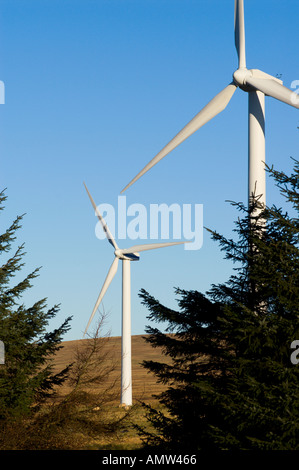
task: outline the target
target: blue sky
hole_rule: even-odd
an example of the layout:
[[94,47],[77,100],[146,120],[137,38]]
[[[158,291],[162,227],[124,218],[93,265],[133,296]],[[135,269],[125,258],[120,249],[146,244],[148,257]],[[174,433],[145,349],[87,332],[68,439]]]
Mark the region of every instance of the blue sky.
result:
[[[26,258],[22,276],[41,265],[40,276],[23,300],[27,305],[47,296],[49,306],[59,303],[62,308],[50,327],[58,326],[69,315],[74,316],[66,340],[80,339],[113,258],[112,246],[95,236],[96,219],[83,185],[84,180],[97,204],[107,203],[116,207],[120,191],[139,171],[203,106],[229,83],[238,64],[234,41],[234,0],[68,0],[0,0],[0,78],[5,84],[5,104],[0,106],[1,168],[1,189],[7,188],[6,210],[1,214],[1,234],[16,215],[26,213],[17,243],[25,243]],[[247,202],[247,94],[238,89],[226,110],[196,133],[157,165],[125,193],[127,205],[138,203],[148,207],[153,203],[203,204],[205,226],[229,236],[238,213],[226,200]],[[196,251],[186,251],[181,246],[143,253],[139,262],[132,264],[132,334],[144,334],[147,311],[140,303],[138,292],[142,287],[170,307],[177,307],[173,288],[195,289],[205,293],[212,284],[227,280],[232,268],[208,233],[204,233],[203,247]],[[258,68],[272,75],[280,75],[287,88],[299,78],[298,55],[299,1],[245,0],[247,68]],[[266,102],[266,138],[267,162],[284,171],[292,169],[291,156],[298,159],[299,118],[297,110],[267,97]],[[104,308],[108,312],[107,327],[113,336],[121,335],[121,266],[104,299]],[[281,203],[271,180],[267,186],[267,202]],[[125,247],[147,240],[122,240],[120,246]]]

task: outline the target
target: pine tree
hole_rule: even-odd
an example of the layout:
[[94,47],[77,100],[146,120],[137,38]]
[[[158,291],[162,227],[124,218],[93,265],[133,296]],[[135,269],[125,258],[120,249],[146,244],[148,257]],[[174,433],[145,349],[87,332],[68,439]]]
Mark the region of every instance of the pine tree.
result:
[[235,231],[238,240],[228,239],[213,230],[212,238],[219,243],[227,258],[234,263],[235,272],[226,283],[212,286],[208,293],[176,289],[179,309],[175,311],[162,305],[143,289],[140,294],[143,303],[149,310],[149,319],[156,322],[167,322],[168,326],[164,334],[157,328],[147,326],[148,340],[154,347],[161,346],[166,358],[164,363],[144,361],[144,366],[168,387],[158,397],[161,404],[165,406],[167,414],[146,405],[148,418],[153,427],[152,432],[140,430],[147,445],[170,450],[299,450],[299,365],[295,365],[290,361],[292,341],[299,339],[299,248],[298,244],[299,224],[298,218],[299,202],[299,163],[295,162],[293,174],[289,176],[272,169],[268,169],[280,190],[283,200],[290,204],[293,216],[274,206],[258,214],[255,209],[259,206],[258,197],[252,199],[249,209],[241,204],[234,204],[243,216],[236,221]]
[[[18,216],[7,230],[0,237],[0,253],[4,262],[0,268],[0,339],[4,345],[5,351],[5,363],[0,366],[0,423],[7,418],[18,417],[28,415],[34,406],[36,407],[45,399],[54,394],[54,387],[61,384],[65,380],[68,368],[54,374],[51,360],[55,352],[59,349],[63,334],[68,330],[71,317],[67,318],[60,327],[51,332],[46,331],[49,323],[59,310],[58,304],[47,310],[46,299],[35,302],[30,308],[20,302],[23,294],[32,286],[32,282],[39,274],[39,267],[23,279],[13,284],[13,279],[24,267],[23,259],[25,254],[23,245],[17,247],[12,255],[5,256],[12,250],[16,237],[16,233],[21,227],[22,216]],[[0,210],[3,210],[6,197],[3,190],[0,194]]]

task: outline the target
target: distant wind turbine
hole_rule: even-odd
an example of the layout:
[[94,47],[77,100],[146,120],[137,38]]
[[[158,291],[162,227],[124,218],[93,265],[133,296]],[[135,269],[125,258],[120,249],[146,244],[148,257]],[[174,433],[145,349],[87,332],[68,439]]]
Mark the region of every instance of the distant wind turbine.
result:
[[139,252],[159,248],[167,247],[185,243],[189,241],[159,243],[153,244],[137,245],[124,249],[120,249],[114,239],[104,219],[100,213],[84,182],[85,188],[92,204],[109,242],[113,247],[115,257],[109,270],[85,330],[84,337],[98,308],[107,290],[117,271],[119,258],[122,262],[122,320],[121,375],[121,405],[128,406],[132,406],[132,384],[131,361],[131,290],[130,267],[130,262],[139,260]]
[[244,5],[243,0],[235,0],[235,44],[238,54],[239,66],[233,75],[233,81],[210,101],[153,159],[141,170],[121,192],[123,192],[139,179],[143,175],[192,134],[225,109],[230,101],[234,93],[238,87],[249,94],[249,166],[248,185],[249,199],[254,195],[260,197],[259,202],[264,205],[266,204],[266,193],[265,152],[265,95],[272,97],[298,109],[299,109],[299,98],[297,94],[282,85],[282,81],[259,70],[255,69],[249,70],[246,67],[244,13]]

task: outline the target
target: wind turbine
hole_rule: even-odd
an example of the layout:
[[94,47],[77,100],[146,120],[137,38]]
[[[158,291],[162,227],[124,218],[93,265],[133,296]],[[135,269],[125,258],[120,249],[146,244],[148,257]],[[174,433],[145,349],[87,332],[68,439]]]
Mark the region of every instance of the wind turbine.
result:
[[84,183],[85,188],[92,204],[109,242],[113,246],[115,256],[99,295],[85,330],[84,337],[96,312],[107,290],[117,271],[119,260],[122,260],[122,328],[121,351],[121,406],[132,406],[132,384],[131,361],[131,287],[130,262],[139,260],[139,252],[159,248],[167,247],[184,243],[188,243],[188,241],[173,242],[139,245],[135,245],[130,248],[122,249],[119,248],[98,208]]
[[237,88],[240,88],[249,94],[249,101],[248,105],[249,111],[249,153],[248,157],[249,163],[248,188],[249,196],[249,200],[253,195],[260,196],[259,202],[264,205],[266,204],[265,142],[265,95],[272,97],[298,109],[299,109],[299,99],[296,93],[283,86],[282,81],[257,69],[247,70],[246,65],[245,42],[244,7],[243,0],[235,0],[235,44],[237,51],[239,64],[238,68],[233,75],[233,81],[210,101],[142,170],[141,170],[121,192],[123,192],[139,179],[143,175],[192,134],[225,109],[230,101]]

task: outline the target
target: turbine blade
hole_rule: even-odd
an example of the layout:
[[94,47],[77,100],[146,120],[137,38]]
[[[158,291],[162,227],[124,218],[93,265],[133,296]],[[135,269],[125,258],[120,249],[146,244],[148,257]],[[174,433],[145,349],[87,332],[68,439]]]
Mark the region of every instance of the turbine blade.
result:
[[191,242],[189,241],[181,241],[179,242],[170,242],[160,243],[150,244],[136,245],[126,249],[122,249],[121,252],[124,254],[130,254],[143,251],[166,247],[187,243]]
[[93,310],[90,318],[86,327],[84,334],[85,335],[94,316],[105,294],[107,290],[117,271],[119,258],[117,257],[116,256],[109,270],[106,278],[100,293]]
[[244,4],[243,0],[235,0],[235,43],[239,61],[239,68],[246,68],[246,62],[245,41],[245,34],[244,11]]
[[253,77],[246,77],[246,84],[250,85],[256,90],[260,91],[266,95],[270,96],[281,101],[298,109],[299,109],[299,99],[297,94],[293,91],[284,86],[273,79],[264,79]]
[[190,136],[201,127],[225,109],[232,97],[237,87],[233,82],[211,100],[188,124],[164,147],[133,179],[121,192],[122,193],[134,183],[143,175],[163,158]]
[[112,246],[116,249],[118,249],[118,247],[106,223],[104,219],[100,213],[91,195],[88,190],[87,186],[83,183],[88,194],[89,198],[100,221],[102,225],[104,231],[106,235],[108,240]]

